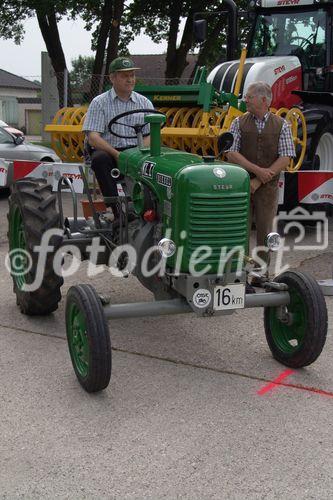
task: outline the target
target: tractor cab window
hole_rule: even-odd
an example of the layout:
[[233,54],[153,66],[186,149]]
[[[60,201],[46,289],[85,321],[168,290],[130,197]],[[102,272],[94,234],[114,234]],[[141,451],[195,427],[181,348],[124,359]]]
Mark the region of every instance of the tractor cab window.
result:
[[285,13],[281,12],[266,14],[258,14],[251,45],[249,49],[249,57],[277,56],[284,56],[293,55],[298,57],[303,68],[304,84],[304,90],[322,90],[324,82],[323,68],[326,64],[326,14],[324,10],[318,10],[314,11],[306,12]]

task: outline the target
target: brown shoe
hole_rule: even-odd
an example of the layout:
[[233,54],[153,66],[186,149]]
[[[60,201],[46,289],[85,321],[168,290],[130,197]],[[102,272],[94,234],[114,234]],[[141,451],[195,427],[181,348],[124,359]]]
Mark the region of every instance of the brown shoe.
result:
[[253,277],[251,280],[251,285],[253,286],[262,287],[263,281],[266,281],[261,279],[254,276]]
[[253,286],[251,285],[253,284],[246,283],[246,287],[245,290],[246,294],[252,294],[256,293],[256,292]]

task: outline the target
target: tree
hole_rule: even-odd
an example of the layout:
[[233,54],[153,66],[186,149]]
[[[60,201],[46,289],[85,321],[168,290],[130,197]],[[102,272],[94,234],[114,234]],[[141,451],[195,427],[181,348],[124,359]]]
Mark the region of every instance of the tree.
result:
[[[191,79],[194,75],[196,68],[204,65],[211,68],[224,61],[227,59],[227,28],[228,28],[225,15],[221,13],[225,10],[223,5],[219,5],[214,9],[207,13],[207,24],[208,28],[206,40],[205,41],[200,48],[198,55],[196,66],[192,72]],[[238,56],[240,53],[241,47],[246,45],[247,40],[250,27],[250,24],[247,18],[242,17],[238,19],[237,48]],[[237,3],[238,8],[246,10],[247,6],[247,0],[239,0]]]
[[73,87],[82,87],[87,81],[91,76],[93,74],[94,56],[81,56],[81,55],[76,58],[71,60],[72,70],[70,73],[70,77],[71,83]]
[[181,76],[187,64],[186,57],[189,50],[192,44],[193,33],[192,29],[193,25],[193,14],[195,10],[196,2],[193,2],[193,4],[187,12],[187,17],[181,41],[179,47],[177,47],[177,37],[182,14],[187,7],[186,2],[180,2],[177,0],[173,0],[170,5],[169,15],[170,17],[170,22],[168,34],[168,42],[166,58],[166,70],[165,74],[166,78],[177,78]]
[[3,0],[2,5],[2,10],[0,18],[0,38],[11,39],[18,45],[22,41],[24,34],[24,30],[22,21],[27,17],[29,13],[29,9],[19,1]]
[[120,43],[121,30],[121,26],[124,10],[124,0],[114,0],[114,4],[113,17],[112,22],[110,26],[108,46],[107,48],[106,67],[106,71],[108,71],[109,66],[112,60],[118,56],[119,47]]
[[[62,1],[58,2],[46,0],[43,1],[37,0],[33,2],[29,2],[34,6],[40,29],[54,70],[56,74],[59,98],[59,104],[62,108],[64,104],[65,82],[65,72],[68,72],[65,57],[60,39],[57,23],[61,15],[66,14],[66,9],[65,2]],[[67,100],[67,105],[72,106],[71,92],[70,82],[68,81],[67,89],[68,93]]]
[[[101,3],[93,0],[3,0],[2,6],[3,10],[0,20],[0,37],[13,39],[18,44],[22,41],[24,34],[23,21],[28,18],[36,16],[57,80],[60,106],[63,106],[63,94],[65,85],[64,75],[67,70],[65,57],[60,38],[57,24],[61,17],[66,15],[74,19],[78,16],[82,17],[86,24],[85,28],[90,32],[94,23],[98,25],[92,35],[92,47],[95,51],[95,56],[91,73],[91,83],[89,95],[89,101],[103,89],[104,81],[103,72],[113,58],[117,56],[120,42],[121,25],[124,8],[124,0],[105,0]],[[68,104],[71,105],[70,83],[69,86]]]
[[[30,17],[36,16],[52,65],[56,75],[59,97],[60,107],[63,103],[64,83],[64,73],[67,69],[66,62],[60,39],[57,23],[60,18],[66,13],[71,0],[66,1],[62,0],[3,0],[2,5],[2,13],[0,17],[0,37],[8,39],[13,38],[18,45],[22,40],[24,36],[23,22]],[[68,101],[70,104],[70,93]]]
[[[223,0],[171,0],[166,3],[161,3],[154,0],[134,0],[129,6],[126,21],[127,27],[135,36],[142,30],[157,43],[163,40],[167,41],[166,67],[165,80],[172,79],[176,82],[182,74],[187,64],[186,57],[191,48],[195,47],[193,40],[193,17],[195,13],[201,12],[208,22],[208,34],[206,42],[200,48],[198,59],[199,65],[211,65],[221,58],[221,53],[226,47],[226,22],[225,15],[219,13],[224,10]],[[178,46],[177,42],[180,24],[183,18],[186,19],[183,33]],[[237,7],[242,8],[247,8],[247,0],[238,0]],[[247,26],[241,21],[243,30]]]
[[[165,74],[166,80],[173,79],[175,83],[181,76],[187,64],[186,57],[193,43],[193,16],[195,12],[205,11],[213,5],[222,3],[221,1],[205,0],[172,0],[166,3],[149,0],[144,1],[140,0],[134,0],[129,7],[127,18],[127,24],[134,34],[138,34],[141,29],[157,43],[163,40],[167,40],[166,66],[166,70]],[[179,45],[177,45],[177,41],[179,29],[182,18],[186,18],[184,29]]]
[[72,11],[72,16],[80,15],[86,23],[85,28],[91,31],[93,23],[97,23],[97,27],[92,35],[92,48],[96,51],[94,63],[92,70],[90,90],[88,99],[90,100],[102,91],[104,84],[104,73],[106,72],[111,60],[118,55],[118,51],[120,35],[120,30],[124,8],[124,0],[105,0],[101,3],[94,0],[87,0],[84,2],[80,2],[80,6]]

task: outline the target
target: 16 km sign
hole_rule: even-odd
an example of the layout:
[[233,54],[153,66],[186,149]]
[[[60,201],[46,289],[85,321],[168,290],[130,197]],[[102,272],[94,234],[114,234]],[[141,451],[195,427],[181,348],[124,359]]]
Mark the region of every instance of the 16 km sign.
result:
[[214,309],[217,310],[233,309],[244,308],[245,304],[245,286],[242,284],[232,284],[225,286],[219,286],[215,287],[214,292]]

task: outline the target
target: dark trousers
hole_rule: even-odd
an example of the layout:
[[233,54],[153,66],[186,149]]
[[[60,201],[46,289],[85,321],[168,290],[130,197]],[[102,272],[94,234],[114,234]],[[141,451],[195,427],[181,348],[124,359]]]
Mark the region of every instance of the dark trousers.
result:
[[104,197],[116,196],[118,195],[117,188],[117,181],[120,179],[115,179],[111,177],[111,173],[112,169],[117,168],[117,161],[110,155],[104,151],[100,150],[95,150],[91,152],[91,167],[95,174],[100,188],[102,193]]

